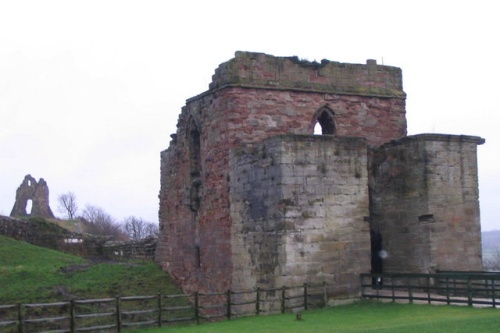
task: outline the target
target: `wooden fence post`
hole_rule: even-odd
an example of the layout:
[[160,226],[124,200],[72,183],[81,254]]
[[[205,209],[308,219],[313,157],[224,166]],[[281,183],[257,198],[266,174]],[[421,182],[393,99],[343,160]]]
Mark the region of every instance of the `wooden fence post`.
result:
[[121,318],[121,306],[120,297],[116,297],[116,316],[117,328],[117,332],[121,333],[121,325],[122,327]]
[[158,307],[158,327],[161,327],[162,325],[162,295],[160,292],[158,295],[158,303],[157,301]]
[[492,299],[493,307],[496,308],[496,293],[495,295],[496,291],[495,288],[496,280],[494,279],[491,280],[492,284]]
[[231,291],[229,288],[227,291],[227,316],[228,320],[231,320]]
[[323,281],[323,295],[324,307],[326,307],[328,302],[327,292],[326,281]]
[[391,288],[392,298],[392,302],[395,302],[396,300],[395,290],[394,281],[394,277],[395,276],[391,275]]
[[76,332],[76,328],[75,311],[76,311],[75,307],[75,303],[74,299],[71,299],[70,302],[70,329],[71,333],[75,333]]
[[360,281],[361,291],[361,298],[364,299],[364,294],[365,296],[364,289],[365,291],[364,286],[364,278],[363,274],[360,274],[360,279],[359,283]]
[[467,281],[467,291],[468,301],[468,305],[471,306],[473,305],[472,298],[472,291],[471,278],[472,277],[468,276]]
[[261,288],[257,287],[256,294],[256,314],[259,315],[260,313],[260,289]]
[[286,286],[283,286],[282,288],[281,297],[282,295],[281,306],[281,312],[284,313],[285,313],[285,306],[286,306],[285,302],[286,292]]
[[431,299],[430,282],[430,276],[427,276],[427,292],[428,304],[431,304]]
[[407,280],[408,286],[409,300],[410,304],[413,304],[413,290],[412,286],[411,281],[412,280],[410,276],[409,275]]
[[198,324],[200,323],[199,318],[199,296],[198,292],[196,292],[194,293],[195,301],[195,320],[196,324]]
[[23,333],[23,320],[22,311],[22,307],[21,303],[17,303],[18,319],[18,333]]
[[307,283],[304,283],[304,309],[307,310],[308,310],[308,292]]
[[450,300],[449,285],[449,278],[447,275],[446,280],[446,292],[447,300],[447,304],[450,305]]

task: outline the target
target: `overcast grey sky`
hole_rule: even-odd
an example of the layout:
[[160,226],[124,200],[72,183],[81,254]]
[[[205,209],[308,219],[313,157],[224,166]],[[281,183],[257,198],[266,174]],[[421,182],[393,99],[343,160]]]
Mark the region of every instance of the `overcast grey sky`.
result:
[[362,63],[375,58],[379,64],[401,67],[407,99],[408,134],[437,133],[477,135],[486,139],[486,144],[479,146],[480,195],[483,230],[500,229],[500,117],[499,12],[495,1],[320,1],[268,0],[238,1],[68,1],[21,1],[0,0],[0,214],[9,215],[14,203],[15,192],[26,174],[48,181],[52,209],[57,216],[57,194],[74,191],[81,207],[87,204],[99,205],[118,220],[131,215],[157,222],[160,169],[160,151],[168,147],[170,134],[175,132],[178,114],[186,99],[205,91],[217,66],[233,57],[236,50],[262,52],[278,56],[297,56],[303,59]]

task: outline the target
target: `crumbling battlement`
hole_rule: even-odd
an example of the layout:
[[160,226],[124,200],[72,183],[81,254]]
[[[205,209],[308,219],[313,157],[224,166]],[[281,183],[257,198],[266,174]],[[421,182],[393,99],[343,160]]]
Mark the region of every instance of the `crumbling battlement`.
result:
[[362,96],[381,97],[406,98],[402,89],[402,73],[400,68],[394,67],[377,65],[376,60],[367,60],[367,65],[340,63],[323,59],[320,63],[301,60],[297,57],[275,57],[262,53],[236,52],[235,58],[220,65],[216,70],[209,87],[209,91],[230,87],[240,87],[302,91],[309,91]]

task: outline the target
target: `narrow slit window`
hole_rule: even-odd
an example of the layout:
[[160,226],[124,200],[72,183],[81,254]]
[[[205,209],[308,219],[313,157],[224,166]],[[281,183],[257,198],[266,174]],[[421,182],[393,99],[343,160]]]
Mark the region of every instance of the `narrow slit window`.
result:
[[199,176],[201,169],[201,155],[200,148],[201,144],[200,139],[200,133],[192,121],[192,125],[190,131],[190,136],[189,141],[190,145],[191,169],[191,174],[194,176]]
[[201,174],[201,137],[200,132],[196,124],[195,120],[191,118],[189,126],[189,138],[188,136],[189,144],[190,168],[191,181],[190,196],[190,207],[193,212],[197,212],[200,208],[202,187]]
[[201,252],[200,247],[201,246],[197,245],[195,247],[195,255],[196,267],[201,267]]

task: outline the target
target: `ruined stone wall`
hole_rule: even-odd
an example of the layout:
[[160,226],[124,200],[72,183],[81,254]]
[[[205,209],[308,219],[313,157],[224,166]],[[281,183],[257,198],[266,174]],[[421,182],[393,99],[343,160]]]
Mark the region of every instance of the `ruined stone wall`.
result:
[[384,261],[384,272],[403,272],[426,273],[438,270],[482,270],[477,168],[477,145],[485,141],[477,137],[447,135],[428,134],[408,137],[385,145],[374,152],[371,181],[372,221],[373,228],[381,233],[383,246],[388,256]]
[[32,218],[22,219],[0,216],[0,235],[22,241],[35,245],[82,256],[99,256],[103,254],[102,248],[106,239],[86,234],[81,234],[72,232],[42,218]]
[[402,89],[401,68],[386,66],[378,66],[375,60],[368,60],[366,65],[342,63],[331,61],[324,59],[320,63],[301,60],[297,57],[275,57],[262,53],[236,52],[235,57],[219,66],[216,70],[209,87],[211,91],[229,86],[273,88],[277,90],[283,90],[310,91],[359,96],[398,97],[404,99],[405,95]]
[[360,287],[358,282],[359,274],[368,270],[370,259],[369,223],[367,219],[369,211],[366,141],[361,138],[337,138],[329,136],[312,136],[282,135],[265,140],[262,145],[246,153],[239,149],[232,151],[230,163],[230,201],[232,224],[231,236],[232,240],[233,282],[231,287],[236,290],[250,289],[257,285],[264,288],[269,287],[300,285],[306,282],[319,283],[327,281],[336,285],[334,292],[329,296],[337,298],[358,296]]
[[401,69],[376,65],[375,61],[369,61],[368,65],[353,65],[324,61],[318,64],[291,58],[274,57],[263,54],[238,52],[235,58],[219,67],[207,92],[188,100],[180,115],[176,132],[167,150],[162,153],[160,203],[160,234],[157,250],[157,261],[180,282],[187,291],[199,290],[223,291],[230,286],[234,261],[232,257],[231,230],[232,220],[230,214],[229,197],[230,179],[229,151],[243,144],[259,144],[263,139],[282,134],[312,134],[319,117],[326,109],[332,116],[335,135],[364,137],[371,146],[406,136],[405,97],[401,83]]
[[104,243],[103,248],[103,255],[110,257],[118,257],[130,259],[137,259],[154,260],[157,240],[155,237],[148,237],[143,239],[130,241],[108,241]]
[[[16,191],[16,197],[14,205],[10,215],[12,217],[19,217],[28,216],[50,218],[54,218],[54,217],[49,204],[49,190],[46,182],[42,177],[38,182],[30,175],[26,175],[21,184]],[[32,207],[30,212],[27,212],[27,206],[30,199],[32,203]]]

